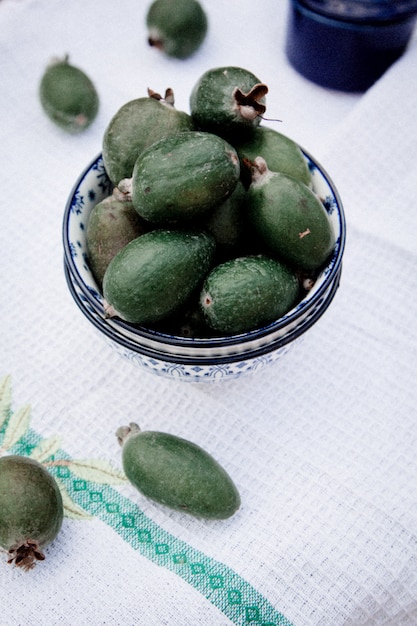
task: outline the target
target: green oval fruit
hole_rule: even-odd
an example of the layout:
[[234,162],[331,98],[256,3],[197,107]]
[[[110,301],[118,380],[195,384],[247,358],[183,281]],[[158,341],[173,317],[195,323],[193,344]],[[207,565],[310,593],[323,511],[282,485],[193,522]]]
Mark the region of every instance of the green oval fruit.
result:
[[110,121],[104,133],[102,145],[103,160],[107,174],[115,186],[123,179],[131,177],[136,159],[146,148],[162,137],[182,131],[195,129],[191,116],[184,112],[175,109],[172,90],[167,90],[164,100],[152,91],[149,96],[129,101],[120,108]]
[[286,174],[292,176],[308,186],[311,186],[311,174],[305,158],[300,148],[293,140],[271,128],[260,126],[251,132],[248,136],[238,137],[234,140],[233,144],[242,162],[246,160],[253,162],[258,155],[266,161],[269,170],[276,172],[281,172]]
[[240,171],[239,159],[233,147],[221,138],[213,134],[195,131],[185,131],[162,139],[152,145],[138,157],[134,167],[132,179],[132,201],[139,214],[145,219],[158,224],[167,224],[186,221],[199,217],[228,198],[236,186],[239,179]]
[[270,172],[264,160],[259,157],[255,161],[253,179],[247,194],[248,220],[270,252],[291,265],[301,269],[314,270],[322,266],[334,249],[335,237],[331,222],[323,204],[315,193],[308,187],[294,178],[281,173]]
[[246,131],[259,125],[261,117],[266,111],[265,96],[268,90],[267,86],[259,81],[257,77],[249,71],[239,67],[230,66],[210,69],[203,74],[193,88],[190,97],[190,111],[197,128],[223,136],[229,137]]
[[103,293],[107,304],[106,308],[108,316],[115,315],[129,322],[141,324],[155,322],[173,313],[185,303],[195,288],[201,283],[209,268],[214,254],[215,246],[213,239],[208,234],[165,230],[156,230],[144,234],[127,244],[111,261],[105,273],[103,283]]
[[200,303],[208,325],[215,330],[227,334],[236,334],[250,331],[263,326],[281,317],[293,307],[299,296],[299,287],[297,277],[285,266],[276,260],[263,255],[234,258],[213,268],[205,280],[200,297]]
[[67,57],[61,61],[57,61],[48,66],[42,77],[39,88],[40,102],[47,116],[57,125],[67,131],[74,134],[82,131],[92,124],[97,115],[99,106],[99,98],[94,85],[88,76],[80,69],[70,64]]
[[89,217],[86,234],[86,239],[89,265],[100,288],[105,271],[112,258],[129,242],[149,230],[148,226],[140,217],[133,205],[129,196],[120,192],[116,187],[112,194],[94,206]]
[[181,59],[186,59],[197,51],[205,38],[208,27],[207,17],[198,0],[155,0],[148,9],[146,20],[148,31],[148,43],[162,51],[169,56]]
[[209,519],[225,519],[233,515],[240,506],[240,496],[230,477],[214,458],[199,446],[182,438],[166,433],[151,431],[141,432],[136,424],[130,424],[130,427],[120,427],[116,433],[123,448],[122,455],[123,468],[127,478],[141,493],[152,500],[171,508],[197,517]]
[[236,247],[239,243],[244,231],[245,213],[245,205],[246,191],[242,183],[239,181],[234,190],[228,199],[217,207],[210,213],[205,222],[205,229],[214,237],[217,248],[217,253],[222,257],[232,255]]
[[55,539],[61,527],[63,518],[63,506],[61,494],[55,479],[40,463],[27,457],[11,455],[0,458],[0,545],[9,552],[9,563],[13,562],[24,569],[30,569],[35,565],[36,561],[45,559],[42,549]]

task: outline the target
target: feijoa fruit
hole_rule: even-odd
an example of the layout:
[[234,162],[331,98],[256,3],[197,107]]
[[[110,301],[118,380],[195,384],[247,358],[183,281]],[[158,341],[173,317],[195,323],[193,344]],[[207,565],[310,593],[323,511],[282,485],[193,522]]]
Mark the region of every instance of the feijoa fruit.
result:
[[[291,139],[285,135],[271,128],[263,126],[259,126],[250,132],[250,134],[234,138],[233,144],[242,162],[248,161],[253,162],[258,155],[266,161],[269,170],[276,172],[281,172],[296,178],[305,184],[311,187],[311,174],[305,158],[300,147]],[[248,181],[250,177],[250,173],[248,171]],[[246,171],[243,167],[241,171]]]
[[148,31],[148,43],[165,53],[166,55],[180,59],[186,59],[197,51],[205,38],[208,27],[208,22],[206,14],[198,0],[155,0],[150,6],[147,13],[146,20]]
[[106,311],[109,316],[117,316],[129,322],[140,324],[156,322],[172,314],[184,304],[194,290],[202,281],[209,270],[215,249],[215,243],[211,236],[202,232],[197,233],[177,230],[154,230],[140,236],[129,243],[117,253],[108,266],[103,279],[103,293],[106,303]]
[[149,146],[162,137],[182,131],[194,130],[194,123],[190,115],[175,108],[175,103],[173,91],[169,88],[163,98],[152,90],[148,90],[149,96],[129,101],[120,108],[112,118],[105,130],[102,145],[103,160],[107,174],[115,186],[123,179],[131,177],[136,158]]
[[245,205],[246,191],[244,186],[240,180],[231,195],[222,203],[211,211],[204,222],[205,229],[214,237],[217,248],[217,257],[222,258],[232,256],[235,252],[244,232],[245,222]]
[[89,127],[96,117],[99,109],[99,96],[93,83],[83,70],[69,63],[68,56],[62,60],[53,61],[46,69],[41,79],[39,88],[40,102],[47,116],[57,125],[70,133],[78,133]]
[[251,72],[243,68],[232,66],[209,69],[201,76],[193,88],[190,97],[190,109],[191,115],[197,127],[202,130],[215,133],[228,138],[249,130],[259,125],[262,117],[266,110],[265,96],[269,88],[263,83]]
[[248,220],[270,253],[292,266],[305,270],[316,270],[326,262],[334,248],[335,238],[333,227],[328,214],[322,202],[313,190],[298,180],[285,174],[270,171],[264,159],[257,157],[254,162],[252,181],[247,193]]
[[235,150],[230,144],[220,137],[210,133],[194,131],[184,131],[161,139],[152,145],[138,157],[133,170],[131,193],[133,204],[142,218],[157,224],[166,224],[179,223],[195,219],[227,199],[236,187],[240,174],[239,159]]
[[30,569],[36,564],[37,560],[45,560],[43,549],[56,538],[62,525],[63,515],[63,504],[60,490],[53,476],[38,462],[27,457],[12,455],[0,457],[0,544],[9,554],[9,563],[13,563],[25,570]]
[[171,434],[154,431],[141,431],[137,425],[133,423],[128,427],[120,427],[116,434],[122,447],[122,463],[127,478],[144,496],[177,511],[181,511],[200,518],[213,519],[227,519],[239,509],[241,502],[239,492],[229,475],[210,454],[194,443]]
[[265,325],[281,317],[293,307],[299,296],[299,286],[297,276],[281,262],[263,255],[257,255],[233,258],[214,267],[205,280],[200,297],[200,304],[208,325],[215,330],[226,335],[247,332]]
[[86,233],[89,266],[100,288],[105,271],[112,258],[129,242],[149,230],[148,225],[142,220],[132,204],[130,196],[121,192],[116,187],[112,194],[94,206],[89,217]]

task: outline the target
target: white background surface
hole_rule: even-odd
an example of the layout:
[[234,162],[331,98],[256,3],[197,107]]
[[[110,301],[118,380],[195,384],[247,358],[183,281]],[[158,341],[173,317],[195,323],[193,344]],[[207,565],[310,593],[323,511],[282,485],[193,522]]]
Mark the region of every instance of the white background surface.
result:
[[[235,570],[297,626],[415,625],[417,621],[417,435],[415,374],[417,365],[417,258],[415,242],[417,223],[417,44],[415,37],[406,55],[365,95],[344,94],[323,89],[305,80],[288,65],[284,52],[287,4],[282,0],[205,2],[211,30],[199,54],[184,63],[167,59],[146,45],[145,2],[81,0],[0,0],[0,170],[2,175],[0,247],[1,375],[12,374],[14,405],[32,404],[31,427],[45,438],[59,432],[63,448],[74,458],[105,458],[120,466],[120,452],[113,433],[120,424],[135,420],[144,428],[169,431],[197,442],[211,452],[231,473],[241,493],[243,505],[238,514],[225,523],[209,524],[172,513],[140,500],[143,511],[172,534]],[[157,91],[174,88],[177,108],[188,110],[188,96],[196,80],[207,68],[233,64],[248,68],[269,86],[267,115],[283,120],[278,129],[297,141],[323,164],[341,193],[348,223],[348,237],[341,288],[325,317],[283,361],[249,378],[212,386],[180,384],[145,374],[119,359],[98,339],[78,312],[67,291],[62,270],[61,222],[65,201],[78,174],[101,149],[101,137],[112,114],[129,99],[145,95],[148,86]],[[221,612],[177,576],[148,562],[100,521],[80,522],[66,520],[48,560],[27,576],[0,562],[0,625],[148,624],[223,626],[230,622]],[[37,94],[39,80],[50,57],[67,54],[94,79],[102,104],[95,124],[81,136],[71,137],[54,127],[41,110]],[[134,490],[123,486],[122,492],[135,501]]]

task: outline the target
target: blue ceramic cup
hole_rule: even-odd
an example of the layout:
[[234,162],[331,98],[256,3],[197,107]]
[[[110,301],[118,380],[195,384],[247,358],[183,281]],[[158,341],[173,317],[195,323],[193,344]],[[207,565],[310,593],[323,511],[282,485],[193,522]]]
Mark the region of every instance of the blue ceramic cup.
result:
[[333,89],[352,92],[362,92],[369,88],[405,50],[412,34],[417,16],[417,0],[290,0],[289,15],[287,30],[286,53],[291,64],[298,72],[310,80],[322,86]]

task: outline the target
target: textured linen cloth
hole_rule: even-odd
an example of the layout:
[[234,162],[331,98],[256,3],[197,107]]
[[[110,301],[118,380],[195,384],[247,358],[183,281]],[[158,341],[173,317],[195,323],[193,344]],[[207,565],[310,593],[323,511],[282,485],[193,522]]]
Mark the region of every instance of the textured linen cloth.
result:
[[[0,625],[188,625],[275,624],[300,626],[417,625],[417,246],[417,42],[414,37],[405,55],[364,95],[335,93],[308,82],[290,67],[284,54],[286,2],[237,0],[204,3],[209,19],[209,34],[201,50],[187,62],[167,59],[146,45],[145,3],[122,0],[116,3],[87,0],[0,0],[0,125],[1,217],[0,454],[30,454],[42,460],[66,489],[68,512],[59,536],[46,550],[46,560],[24,573],[0,560]],[[296,140],[322,163],[340,192],[345,209],[348,231],[341,285],[327,313],[281,361],[247,377],[213,385],[179,383],[143,372],[117,356],[90,327],[71,299],[64,280],[61,231],[64,206],[76,178],[101,149],[102,134],[113,113],[128,100],[172,86],[178,109],[187,110],[190,90],[206,68],[236,64],[251,70],[269,85],[267,117],[283,120],[276,128]],[[231,519],[217,523],[197,520],[150,503],[121,478],[121,457],[115,434],[118,425],[136,421],[144,429],[167,431],[200,444],[227,469],[241,493],[242,507]],[[49,58],[66,54],[94,80],[102,102],[97,120],[84,134],[73,137],[54,127],[39,107],[38,83]]]

